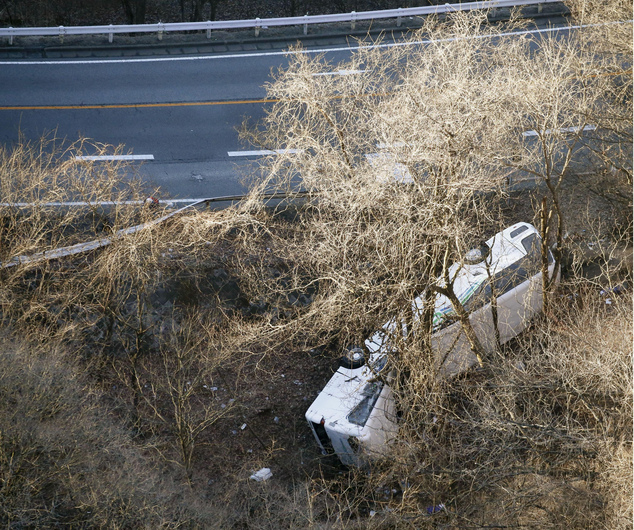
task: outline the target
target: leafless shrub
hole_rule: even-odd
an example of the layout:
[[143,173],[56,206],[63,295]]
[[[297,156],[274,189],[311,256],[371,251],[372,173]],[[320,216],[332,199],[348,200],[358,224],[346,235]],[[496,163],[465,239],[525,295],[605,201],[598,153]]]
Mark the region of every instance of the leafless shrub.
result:
[[0,508],[0,519],[6,527],[85,526],[143,528],[170,527],[173,514],[165,504],[170,494],[160,485],[161,479],[151,471],[151,467],[126,434],[114,425],[94,395],[86,389],[73,366],[64,358],[65,352],[57,346],[39,347],[13,343],[3,337],[0,358]]
[[[138,203],[142,202],[141,184],[131,176],[126,174],[120,162],[101,164],[94,162],[76,162],[75,157],[87,151],[110,152],[112,148],[81,141],[61,151],[54,140],[44,140],[36,144],[19,144],[10,149],[4,147],[0,152],[0,219],[0,249],[2,294],[0,299],[5,317],[11,317],[14,325],[39,327],[62,333],[75,331],[76,326],[67,322],[64,326],[64,317],[72,307],[77,306],[81,292],[63,288],[76,272],[58,266],[58,261],[23,263],[19,266],[5,267],[22,261],[20,257],[48,251],[78,243],[109,236],[116,230],[133,225],[138,219]],[[67,203],[84,202],[86,207],[73,207]]]
[[[171,445],[175,446],[178,457],[176,461],[184,470],[190,485],[192,480],[193,455],[202,434],[222,417],[231,412],[232,407],[221,408],[220,403],[214,400],[217,371],[230,366],[232,351],[226,347],[226,335],[219,330],[217,325],[202,316],[191,315],[182,319],[177,329],[167,329],[162,335],[163,340],[159,347],[159,358],[143,359],[143,373],[135,372],[136,391],[142,396],[144,405],[148,407],[156,420],[172,434]],[[162,454],[169,460],[174,459],[170,451]]]

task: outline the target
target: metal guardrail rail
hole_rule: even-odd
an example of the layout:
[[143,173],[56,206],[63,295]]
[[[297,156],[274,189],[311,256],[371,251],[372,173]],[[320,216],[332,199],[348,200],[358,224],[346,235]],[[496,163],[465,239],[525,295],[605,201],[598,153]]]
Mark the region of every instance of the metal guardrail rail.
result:
[[112,25],[78,26],[0,28],[0,37],[8,38],[11,46],[15,37],[32,36],[56,36],[62,39],[68,35],[108,35],[109,42],[113,42],[114,34],[128,33],[157,33],[158,39],[162,39],[164,33],[171,32],[198,31],[206,31],[207,38],[211,38],[211,31],[218,30],[254,28],[256,38],[262,29],[278,26],[303,26],[305,35],[308,30],[308,25],[349,22],[354,31],[356,21],[396,18],[399,28],[403,18],[472,10],[490,10],[537,5],[540,11],[543,4],[561,3],[561,0],[487,0],[454,4],[385,10],[355,12],[338,14],[305,16],[281,18],[258,18],[246,20],[212,21],[181,23],[166,23],[135,25]]
[[[49,250],[26,256],[17,256],[0,263],[0,270],[12,268],[21,265],[31,265],[56,259],[68,257],[96,250],[107,246],[116,240],[159,224],[186,211],[190,211],[201,205],[208,205],[218,202],[234,202],[246,199],[246,195],[233,195],[196,200],[188,205],[148,222],[119,230],[111,236],[69,246]],[[291,197],[300,197],[307,196],[309,192],[301,191],[287,193],[270,193],[263,196],[266,201],[273,200],[281,200]],[[33,206],[25,203],[17,204],[1,204],[0,206],[21,208]],[[131,201],[126,204],[133,204],[144,205],[145,201]],[[107,202],[102,204],[107,206],[116,204]]]

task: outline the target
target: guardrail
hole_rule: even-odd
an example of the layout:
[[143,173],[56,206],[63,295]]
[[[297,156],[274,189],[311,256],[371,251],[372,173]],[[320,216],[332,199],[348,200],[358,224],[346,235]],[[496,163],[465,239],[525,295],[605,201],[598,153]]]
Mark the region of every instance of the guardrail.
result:
[[[188,205],[148,222],[119,230],[111,236],[69,246],[49,250],[26,256],[16,256],[4,262],[0,262],[0,270],[12,268],[21,265],[31,265],[52,260],[68,257],[93,251],[107,246],[116,240],[154,226],[182,213],[203,205],[209,206],[213,203],[220,202],[234,202],[246,199],[247,195],[232,195],[196,200]],[[286,193],[274,193],[264,194],[264,200],[282,200],[291,197],[302,197],[307,196],[309,192],[301,191]],[[0,206],[20,208],[27,208],[34,205],[27,203],[4,203]],[[140,207],[147,203],[147,201],[126,201],[126,204],[136,204]],[[114,202],[98,203],[102,206],[113,206]],[[169,198],[165,203],[170,203]],[[75,203],[84,205],[87,203]]]
[[279,26],[303,26],[304,35],[308,33],[308,25],[344,22],[349,22],[354,31],[356,22],[367,20],[395,18],[399,27],[403,18],[417,16],[423,16],[471,10],[490,10],[537,5],[539,13],[543,4],[561,3],[561,0],[489,0],[454,4],[386,10],[355,12],[339,14],[260,19],[179,23],[166,23],[134,25],[67,26],[31,28],[0,28],[0,37],[9,38],[9,44],[13,45],[15,37],[30,36],[57,36],[61,39],[68,35],[108,35],[109,42],[113,43],[114,33],[157,33],[158,40],[162,39],[164,33],[171,32],[198,31],[206,31],[207,38],[211,38],[211,31],[216,30],[253,28],[257,37],[262,29]]

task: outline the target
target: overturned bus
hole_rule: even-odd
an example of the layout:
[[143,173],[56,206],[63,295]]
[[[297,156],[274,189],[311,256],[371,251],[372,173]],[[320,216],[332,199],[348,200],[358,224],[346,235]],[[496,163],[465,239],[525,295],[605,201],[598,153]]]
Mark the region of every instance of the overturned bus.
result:
[[[335,453],[345,465],[358,465],[374,454],[380,454],[397,432],[397,412],[388,377],[380,373],[388,363],[389,356],[396,352],[388,337],[399,327],[392,319],[361,346],[347,348],[338,369],[311,405],[305,415],[323,454]],[[463,262],[453,264],[449,270],[450,278],[454,279],[454,292],[470,315],[469,319],[485,351],[494,351],[499,336],[499,344],[504,344],[525,329],[533,317],[542,311],[543,305],[541,262],[541,239],[536,229],[529,223],[517,223],[492,237],[479,248],[468,252]],[[438,294],[435,300],[432,343],[440,376],[449,377],[465,371],[478,362],[450,303],[445,296]],[[423,310],[422,294],[412,302],[413,322],[417,321]],[[495,331],[491,300],[492,293],[496,293],[498,338]],[[549,276],[555,275],[555,262],[549,251]]]

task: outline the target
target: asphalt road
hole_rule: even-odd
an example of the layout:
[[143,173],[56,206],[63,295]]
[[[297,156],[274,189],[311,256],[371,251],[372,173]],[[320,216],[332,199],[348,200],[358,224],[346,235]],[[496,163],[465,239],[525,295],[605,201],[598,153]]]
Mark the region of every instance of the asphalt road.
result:
[[[256,119],[263,115],[265,91],[263,86],[270,78],[271,71],[288,64],[283,50],[274,48],[266,50],[257,49],[200,55],[67,58],[40,60],[16,59],[0,60],[0,142],[8,146],[17,141],[19,134],[32,141],[47,133],[71,142],[81,136],[114,145],[124,144],[127,151],[147,159],[139,169],[152,186],[160,186],[163,197],[182,198],[198,198],[236,194],[244,190],[241,179],[256,156],[239,156],[239,152],[254,148],[240,144],[237,129],[246,115]],[[326,57],[334,65],[350,56],[351,50],[342,36],[338,42],[317,43],[307,51],[313,53],[327,48]],[[542,26],[553,22],[544,20]]]
[[[263,86],[273,70],[288,62],[281,51],[229,53],[201,56],[40,61],[5,61],[0,66],[0,142],[9,145],[18,139],[19,134],[28,139],[36,139],[55,130],[55,137],[72,141],[81,136],[114,145],[124,144],[126,149],[136,155],[152,155],[153,160],[145,162],[142,170],[152,184],[160,186],[166,195],[174,197],[205,197],[238,193],[244,189],[238,180],[246,163],[255,157],[234,156],[238,152],[249,148],[238,140],[237,128],[246,116],[256,119],[262,117],[265,93]],[[350,50],[329,52],[330,60],[339,61],[349,56]]]

